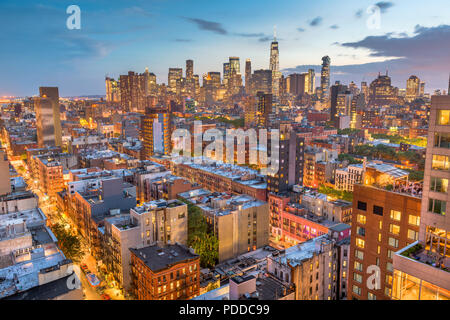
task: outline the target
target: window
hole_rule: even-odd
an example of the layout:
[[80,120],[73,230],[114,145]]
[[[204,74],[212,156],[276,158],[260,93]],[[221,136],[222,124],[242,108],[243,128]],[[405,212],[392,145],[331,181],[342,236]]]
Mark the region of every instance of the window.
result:
[[433,155],[432,160],[432,169],[435,170],[449,170],[450,166],[449,161],[449,157],[441,155]]
[[416,241],[417,239],[418,241],[418,232],[410,229],[408,229],[408,239]]
[[413,215],[409,215],[408,223],[411,225],[418,226],[420,225],[420,217],[418,216]]
[[362,275],[361,275],[357,273],[353,273],[353,277],[354,281],[359,282],[357,283],[362,283]]
[[361,260],[365,259],[364,258],[364,252],[359,250],[355,250],[355,257]]
[[352,288],[353,293],[360,295],[361,293],[361,288],[355,285],[353,285],[353,290]]
[[359,201],[358,200],[357,207],[358,209],[364,211],[368,210],[367,209],[367,203]]
[[393,259],[394,251],[390,250],[388,250],[388,257],[389,259]]
[[434,143],[434,147],[445,148],[450,148],[450,133],[435,133]]
[[378,206],[374,205],[373,208],[373,212],[374,214],[382,216],[383,214],[383,207]]
[[400,226],[394,224],[390,224],[390,233],[397,235],[401,234],[400,233]]
[[365,241],[363,239],[357,238],[356,239],[356,246],[360,248],[364,249],[365,245]]
[[449,125],[450,123],[450,110],[438,110],[437,113],[436,120],[436,124],[439,125]]
[[387,287],[385,287],[385,295],[389,297],[391,297],[391,288]]
[[366,222],[366,216],[359,214],[357,214],[357,222],[361,224],[365,224]]
[[434,213],[442,215],[445,215],[446,207],[446,202],[441,200],[433,199],[430,198],[429,200],[429,204],[428,211]]
[[430,188],[430,190],[436,192],[447,193],[448,189],[448,179],[443,178],[431,177]]
[[386,270],[390,272],[393,272],[393,264],[391,262],[387,262],[386,265]]
[[390,237],[389,238],[388,242],[391,247],[398,248],[398,239],[397,239]]
[[354,264],[354,269],[361,272],[363,271],[363,267],[362,263],[361,263],[357,261],[355,261]]
[[368,295],[368,300],[376,300],[376,297],[373,293],[369,292]]
[[385,282],[386,280],[386,284],[391,285],[392,285],[392,279],[393,279],[391,275],[386,275]]
[[365,228],[357,226],[356,230],[358,235],[363,236],[365,236]]
[[401,212],[399,211],[391,210],[390,218],[393,220],[400,221],[401,219]]

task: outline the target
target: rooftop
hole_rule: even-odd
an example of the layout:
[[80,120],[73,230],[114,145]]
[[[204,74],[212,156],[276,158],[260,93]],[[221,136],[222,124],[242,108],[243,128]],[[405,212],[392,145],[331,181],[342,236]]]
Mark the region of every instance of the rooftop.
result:
[[177,264],[188,260],[192,260],[199,259],[198,255],[193,253],[187,248],[183,246],[178,244],[163,246],[156,245],[150,246],[139,249],[135,249],[131,248],[130,251],[146,264],[146,266],[154,272],[158,272],[162,270],[170,267]]

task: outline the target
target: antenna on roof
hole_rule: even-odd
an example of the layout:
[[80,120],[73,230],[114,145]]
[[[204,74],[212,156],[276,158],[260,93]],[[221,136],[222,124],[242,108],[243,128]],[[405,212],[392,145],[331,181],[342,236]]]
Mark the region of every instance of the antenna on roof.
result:
[[276,25],[274,25],[274,42],[276,42],[277,31],[276,30]]

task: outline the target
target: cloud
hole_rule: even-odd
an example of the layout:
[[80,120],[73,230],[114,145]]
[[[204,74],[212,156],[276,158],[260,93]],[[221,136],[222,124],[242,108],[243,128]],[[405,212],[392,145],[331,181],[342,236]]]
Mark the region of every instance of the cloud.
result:
[[179,38],[172,40],[175,42],[182,42],[184,43],[189,42],[193,42],[193,40],[191,39],[186,39]]
[[[413,74],[417,75],[421,80],[426,82],[426,88],[447,88],[448,82],[448,73],[450,69],[450,59],[447,58],[450,51],[450,25],[442,25],[434,27],[425,27],[417,25],[413,34],[409,36],[405,33],[388,33],[384,35],[367,37],[359,41],[337,44],[341,47],[362,50],[368,50],[371,57],[381,58],[385,61],[360,64],[351,64],[340,66],[334,66],[332,61],[332,67],[331,71],[333,80],[349,81],[371,81],[377,76],[378,72],[384,72],[389,69],[394,85],[404,88],[408,77]],[[283,72],[301,72],[311,67],[320,73],[320,65],[300,66],[283,70]],[[347,75],[341,75],[337,79],[337,72],[343,72]]]
[[223,27],[220,23],[196,18],[184,18],[188,21],[196,25],[199,29],[209,31],[218,34],[223,35],[227,35],[228,33]]
[[263,33],[234,33],[235,36],[250,38],[257,38],[263,37],[267,36]]
[[271,41],[274,39],[270,36],[266,36],[259,38],[258,41],[261,42],[266,42]]
[[321,25],[321,24],[323,20],[323,18],[319,16],[315,18],[309,22],[310,27],[311,26],[314,27]]
[[133,7],[125,8],[123,11],[124,14],[133,15],[141,15],[147,17],[152,17],[153,15],[144,9],[140,7],[136,6],[131,6]]
[[307,31],[303,28],[300,27],[296,29],[298,30],[296,31],[300,32],[304,32]]
[[377,2],[375,5],[379,7],[381,11],[381,13],[386,13],[388,10],[389,9],[394,6],[394,3],[390,2],[382,1],[381,2]]
[[337,25],[334,25],[330,26],[330,29],[335,29],[333,30],[339,29],[339,26]]

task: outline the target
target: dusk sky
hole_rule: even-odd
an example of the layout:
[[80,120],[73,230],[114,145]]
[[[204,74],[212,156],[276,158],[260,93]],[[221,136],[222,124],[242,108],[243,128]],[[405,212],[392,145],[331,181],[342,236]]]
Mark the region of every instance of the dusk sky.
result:
[[[194,59],[194,73],[201,75],[209,71],[222,71],[222,64],[231,56],[240,56],[242,72],[246,58],[251,58],[253,70],[269,67],[269,48],[273,35],[273,26],[276,25],[280,49],[280,68],[284,73],[305,71],[313,66],[319,76],[322,55],[330,55],[332,64],[331,81],[351,82],[372,81],[379,72],[385,73],[387,68],[395,85],[404,88],[408,77],[413,74],[426,82],[426,93],[437,89],[447,89],[450,70],[450,8],[447,0],[374,1],[354,0],[331,1],[327,0],[306,1],[302,0],[234,0],[220,1],[192,0],[60,1],[23,0],[0,4],[0,37],[2,45],[0,52],[0,95],[37,95],[39,86],[58,86],[62,96],[105,94],[104,76],[116,77],[129,71],[143,72],[146,67],[157,75],[158,83],[167,82],[168,67],[182,67],[184,72],[186,59]],[[67,7],[74,4],[81,8],[81,30],[70,30],[66,28]],[[380,29],[369,28],[366,23],[370,16],[366,9],[377,3],[381,9]]]

